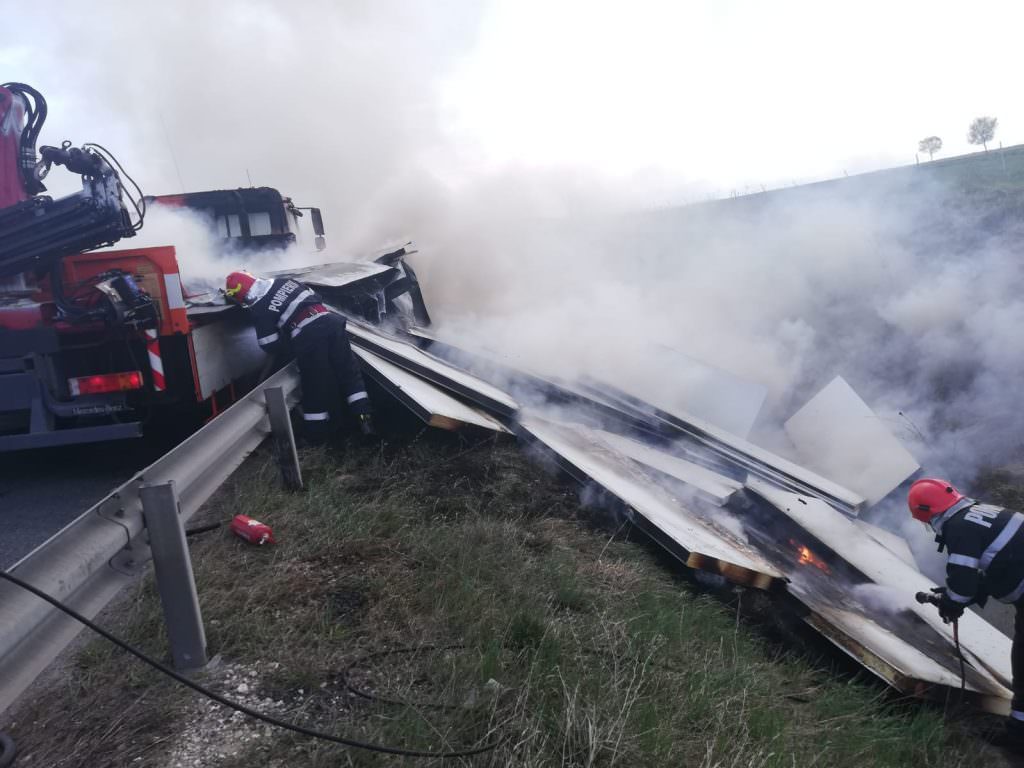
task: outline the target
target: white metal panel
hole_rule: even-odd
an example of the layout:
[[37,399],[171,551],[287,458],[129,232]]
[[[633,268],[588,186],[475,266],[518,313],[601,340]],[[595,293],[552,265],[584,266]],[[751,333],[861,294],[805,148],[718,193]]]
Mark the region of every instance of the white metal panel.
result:
[[266,353],[259,348],[253,328],[244,317],[233,318],[227,316],[220,322],[216,322],[194,328],[191,335],[201,398],[205,399],[243,375],[258,372],[267,360]]
[[691,486],[704,497],[718,506],[724,506],[736,492],[742,488],[744,484],[694,463],[669,454],[645,444],[617,434],[599,430],[595,433],[614,449],[635,460]]
[[435,386],[398,367],[366,350],[354,346],[354,353],[388,379],[408,397],[417,402],[423,410],[431,416],[481,427],[499,432],[509,432],[502,424],[487,414],[454,398]]
[[774,579],[783,578],[777,570],[743,541],[735,532],[695,513],[680,500],[661,487],[632,460],[608,447],[594,431],[582,425],[557,422],[520,412],[520,423],[530,434],[571,463],[595,482],[636,511],[686,551],[762,574]]
[[804,463],[809,467],[861,494],[872,505],[883,498],[919,468],[918,462],[843,378],[837,376],[785,423],[785,429]]
[[856,525],[873,539],[912,567],[917,567],[913,554],[907,541],[901,536],[878,526],[857,519]]
[[[337,288],[391,272],[395,272],[394,268],[379,264],[362,262],[334,262],[272,272],[268,272],[267,276],[277,276],[291,277],[314,286]],[[319,257],[326,255],[321,251]]]
[[[750,458],[798,480],[805,485],[819,490],[844,503],[854,510],[861,508],[867,503],[863,496],[810,470],[714,425],[687,412],[680,411],[666,412],[681,423],[689,426],[726,448]],[[633,391],[622,390],[631,396],[636,397]]]
[[435,370],[448,379],[468,389],[476,391],[488,398],[512,410],[518,409],[518,403],[503,391],[421,350],[413,345],[375,331],[359,323],[349,320],[347,328],[350,335],[358,339],[363,339],[407,360],[417,365]]

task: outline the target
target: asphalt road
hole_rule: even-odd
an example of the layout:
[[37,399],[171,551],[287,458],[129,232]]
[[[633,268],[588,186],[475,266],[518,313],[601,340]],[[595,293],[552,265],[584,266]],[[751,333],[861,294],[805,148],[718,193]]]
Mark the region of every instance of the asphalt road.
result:
[[0,453],[0,567],[7,568],[55,533],[139,470],[146,466],[171,447],[167,441],[145,439],[11,453]]

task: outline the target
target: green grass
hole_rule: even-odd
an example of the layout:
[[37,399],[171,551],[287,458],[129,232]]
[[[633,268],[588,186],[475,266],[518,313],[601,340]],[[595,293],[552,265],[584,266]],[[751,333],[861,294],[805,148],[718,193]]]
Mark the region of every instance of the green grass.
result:
[[[281,490],[272,460],[262,452],[251,459],[201,514],[207,520],[244,512],[273,526],[279,545],[255,549],[221,531],[193,541],[194,566],[211,650],[230,662],[258,663],[260,695],[286,702],[289,718],[359,739],[425,749],[455,749],[493,738],[504,739],[496,751],[458,764],[486,766],[968,766],[988,754],[980,742],[943,722],[941,711],[916,702],[899,702],[878,683],[846,672],[799,647],[775,641],[737,615],[737,605],[692,589],[672,564],[647,545],[589,527],[576,501],[575,490],[524,461],[513,443],[491,440],[469,445],[450,435],[427,431],[380,448],[350,444],[344,453],[324,449],[302,453],[307,491],[294,495]],[[103,644],[91,643],[61,679],[28,705],[13,730],[33,766],[167,766],[167,749],[199,707],[193,696]],[[208,765],[241,766],[395,765],[397,760],[276,732]],[[159,657],[166,652],[154,590],[148,579],[117,624],[120,631]],[[357,658],[395,648],[403,652],[368,659],[352,672],[353,682],[405,705],[383,705],[348,694],[340,674]],[[744,599],[772,608],[768,600],[747,592]]]

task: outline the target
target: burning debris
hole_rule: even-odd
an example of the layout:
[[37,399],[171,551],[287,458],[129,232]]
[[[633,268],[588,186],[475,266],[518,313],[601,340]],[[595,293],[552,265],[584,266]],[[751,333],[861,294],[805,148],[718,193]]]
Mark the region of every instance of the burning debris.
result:
[[832,572],[828,565],[820,558],[808,547],[800,543],[793,539],[789,539],[790,543],[794,546],[797,552],[797,563],[802,566],[809,565],[818,569],[827,575],[831,575]]
[[[856,519],[858,513],[900,483],[917,465],[903,456],[873,422],[864,432],[902,460],[899,470],[875,473],[862,490],[870,498],[694,417],[665,411],[600,381],[563,382],[521,371],[453,346],[410,322],[394,324],[390,333],[360,321],[347,305],[333,307],[348,314],[351,342],[370,376],[426,423],[446,429],[479,428],[510,432],[579,481],[590,497],[652,538],[687,567],[742,586],[787,593],[804,607],[804,621],[889,684],[907,694],[940,698],[960,687],[960,666],[951,631],[929,607],[912,603],[913,594],[936,586],[908,560],[905,543],[889,533]],[[971,612],[960,623],[960,644],[967,662],[964,684],[967,698],[986,711],[1006,713],[1010,698],[1009,639]],[[841,380],[816,404],[862,414],[862,403]],[[807,412],[790,425],[804,446],[815,444]],[[314,272],[303,276],[331,301],[332,286]]]

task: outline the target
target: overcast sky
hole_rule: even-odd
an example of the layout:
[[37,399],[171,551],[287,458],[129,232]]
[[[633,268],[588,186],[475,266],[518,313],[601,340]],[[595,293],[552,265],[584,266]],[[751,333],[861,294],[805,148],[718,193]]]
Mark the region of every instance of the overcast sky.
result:
[[[913,162],[919,139],[937,133],[945,142],[940,157],[976,150],[966,143],[967,125],[978,114],[999,117],[996,144],[1024,142],[1024,105],[1017,86],[1024,7],[1021,3],[862,2],[602,0],[298,0],[278,2],[58,2],[6,4],[0,35],[0,80],[22,79],[42,89],[52,103],[47,142],[96,140],[126,154],[149,190],[172,191],[183,181],[190,188],[244,184],[248,169],[257,183],[286,184],[300,155],[328,151],[338,175],[357,163],[360,184],[401,184],[410,170],[451,181],[486,171],[580,170],[618,186],[649,189],[649,199],[700,198]],[[347,151],[327,150],[327,144],[348,142]],[[289,120],[269,113],[286,109]]]

